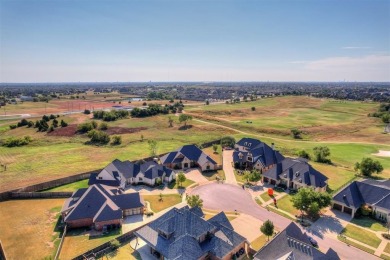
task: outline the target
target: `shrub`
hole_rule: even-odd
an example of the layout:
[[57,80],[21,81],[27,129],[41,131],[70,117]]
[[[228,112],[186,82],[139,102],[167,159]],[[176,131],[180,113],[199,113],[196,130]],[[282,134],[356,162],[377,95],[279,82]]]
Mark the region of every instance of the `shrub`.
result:
[[91,121],[93,122],[88,122],[78,125],[77,130],[80,133],[86,133],[92,130],[97,128],[97,124],[96,121]]
[[86,109],[84,110],[84,114],[90,114],[92,112],[90,110]]
[[121,244],[120,243],[118,240],[114,239],[115,240],[110,241],[110,246],[112,249],[116,249],[120,247]]
[[108,134],[104,132],[97,130],[96,131],[95,129],[88,132],[88,137],[91,138],[91,143],[102,144],[106,144],[110,142],[110,138]]
[[69,125],[63,120],[61,120],[60,125],[61,123],[61,127],[66,127]]
[[29,122],[25,119],[22,119],[21,121],[17,123],[17,127],[20,127],[28,125]]
[[29,128],[34,126],[34,122],[33,121],[29,121],[28,124],[28,126]]
[[104,122],[100,123],[99,129],[102,130],[107,130],[108,128],[108,124]]
[[120,145],[122,141],[122,140],[121,136],[113,136],[113,141],[110,143],[113,145]]
[[330,164],[331,162],[332,161],[328,158],[326,157],[330,156],[330,151],[328,147],[324,146],[317,146],[319,147],[314,147],[313,150],[315,158],[315,161],[318,162],[322,163],[326,163]]
[[251,107],[251,110],[254,111],[257,109],[255,107]]
[[50,133],[50,132],[54,131],[54,126],[53,125],[49,127],[47,131]]
[[310,160],[310,155],[304,150],[302,150],[298,152],[297,155],[302,158],[304,158]]
[[301,138],[302,131],[298,129],[294,129],[296,128],[290,130],[292,135],[294,139],[301,139],[302,137]]
[[50,118],[46,115],[45,114],[42,118],[42,120],[46,121],[46,122],[50,121]]
[[390,240],[390,234],[384,233],[382,233],[382,235],[385,239]]
[[58,120],[56,119],[54,119],[52,123],[52,126],[56,128],[57,126],[58,128]]
[[50,120],[55,119],[57,117],[55,115],[51,114],[49,117]]
[[29,144],[32,140],[30,136],[26,136],[22,138],[16,138],[12,137],[5,140],[2,145],[8,147],[14,147],[23,146]]
[[12,129],[16,129],[17,127],[18,126],[14,124],[9,126],[11,130]]

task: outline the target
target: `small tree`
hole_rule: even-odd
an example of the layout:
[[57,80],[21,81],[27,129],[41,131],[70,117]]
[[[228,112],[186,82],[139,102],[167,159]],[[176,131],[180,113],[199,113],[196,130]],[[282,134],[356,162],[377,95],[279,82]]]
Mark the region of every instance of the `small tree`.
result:
[[328,147],[324,146],[313,147],[313,152],[315,157],[315,161],[317,162],[324,163],[329,163],[332,161],[328,158],[326,157],[330,156],[330,151]]
[[90,114],[92,112],[90,110],[86,109],[84,110],[84,114]]
[[182,123],[184,122],[184,128],[188,127],[187,126],[187,122],[191,120],[192,120],[192,116],[190,115],[185,114],[181,114],[179,117],[179,122]]
[[56,119],[54,119],[52,123],[52,126],[56,128],[58,127],[58,120]]
[[177,178],[178,187],[181,187],[184,182],[186,181],[186,177],[184,173],[183,172],[179,172],[181,173],[178,173]]
[[108,128],[108,124],[105,122],[101,122],[99,126],[99,129],[102,130],[107,130]]
[[222,138],[221,139],[221,146],[224,147],[229,147],[234,148],[234,146],[236,142],[235,138],[231,136],[226,136]]
[[294,139],[301,139],[302,137],[301,138],[302,131],[298,129],[294,129],[296,128],[292,129],[291,128],[291,133]]
[[188,204],[191,208],[195,207],[199,207],[199,208],[203,207],[203,200],[201,199],[199,195],[191,195],[186,198]]
[[298,152],[297,155],[302,158],[304,158],[310,160],[310,155],[304,150],[302,150]]
[[158,144],[157,141],[153,140],[149,140],[148,142],[150,153],[150,155],[154,157],[154,156],[158,156],[157,155]]
[[145,141],[144,140],[144,135],[141,134],[140,138],[141,136],[141,142]]
[[63,120],[62,119],[60,123],[61,127],[66,127],[69,125]]
[[209,100],[206,100],[206,105],[209,105],[210,104]]
[[117,135],[112,137],[113,139],[111,143],[111,145],[120,145],[122,143],[122,139],[121,136],[120,136]]
[[161,192],[159,195],[160,199],[158,200],[163,201],[163,194]]
[[359,173],[363,175],[369,177],[374,173],[380,174],[383,170],[383,167],[378,160],[374,160],[371,158],[363,158],[361,162],[359,164],[358,161],[355,165],[355,171],[361,172]]
[[272,234],[273,236],[274,231],[274,227],[273,222],[269,221],[271,220],[266,220],[260,228],[260,230],[263,234],[267,236],[269,242],[269,238]]
[[217,144],[213,144],[213,147],[212,145],[214,153],[217,153],[218,147],[218,145]]
[[257,109],[255,107],[251,107],[251,110],[254,111]]
[[327,193],[321,193],[317,192],[310,188],[302,188],[298,190],[298,192],[292,197],[291,201],[293,202],[293,206],[299,210],[303,213],[304,212],[312,216],[317,216],[321,209],[325,208],[331,204],[331,196]]
[[173,127],[173,123],[174,121],[172,117],[173,116],[169,116],[168,119],[169,127]]

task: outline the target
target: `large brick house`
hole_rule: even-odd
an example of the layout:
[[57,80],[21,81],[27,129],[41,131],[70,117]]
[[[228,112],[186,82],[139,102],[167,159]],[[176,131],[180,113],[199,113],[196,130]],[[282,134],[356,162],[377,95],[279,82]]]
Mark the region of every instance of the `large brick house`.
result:
[[135,232],[136,236],[146,242],[151,254],[162,260],[179,259],[187,260],[210,259],[222,259],[226,260],[235,259],[237,252],[244,253],[248,241],[236,232],[223,212],[207,220],[203,219],[204,214],[200,208],[190,208],[187,206],[180,209],[174,208],[152,222]]
[[172,169],[179,169],[200,168],[202,171],[215,170],[219,169],[218,164],[211,158],[195,145],[186,145],[176,150],[165,155],[160,158],[161,164]]
[[274,166],[274,167],[264,172],[263,171],[262,180],[264,183],[268,183],[272,185],[280,185],[286,188],[291,189],[298,189],[304,187],[310,187],[317,191],[322,192],[326,191],[327,187],[327,182],[328,178],[323,174],[315,169],[308,163],[306,159],[299,158],[295,159],[290,158],[286,158]]
[[242,168],[253,169],[253,168],[264,171],[269,169],[279,162],[281,162],[285,157],[282,155],[272,147],[271,147],[264,143],[259,140],[251,138],[243,138],[235,144],[235,150],[233,153],[233,162],[235,165],[235,167]]
[[158,178],[163,182],[170,182],[175,179],[175,172],[171,169],[168,168],[153,161],[146,162],[141,164],[133,163],[129,161],[125,161],[123,162],[117,159],[105,167],[102,171],[96,174],[91,174],[89,182],[89,185],[96,184],[100,184],[112,186],[117,187],[124,189],[127,185],[136,184],[146,184],[151,186],[155,185]]
[[92,227],[98,230],[113,226],[117,227],[121,226],[124,217],[137,214],[143,214],[144,210],[144,203],[142,198],[138,192],[125,194],[119,189],[114,188],[98,184],[94,184],[87,188],[80,189],[73,193],[73,195],[65,201],[61,211],[63,221],[67,224],[69,228],[88,227]]

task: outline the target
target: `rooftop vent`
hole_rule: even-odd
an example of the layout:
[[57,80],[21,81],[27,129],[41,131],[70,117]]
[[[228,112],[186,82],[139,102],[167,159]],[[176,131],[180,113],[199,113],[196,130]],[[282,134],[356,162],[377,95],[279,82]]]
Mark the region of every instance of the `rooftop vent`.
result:
[[297,175],[297,178],[300,174],[300,172],[298,170],[295,174],[296,177]]
[[287,177],[287,174],[284,174],[284,177]]

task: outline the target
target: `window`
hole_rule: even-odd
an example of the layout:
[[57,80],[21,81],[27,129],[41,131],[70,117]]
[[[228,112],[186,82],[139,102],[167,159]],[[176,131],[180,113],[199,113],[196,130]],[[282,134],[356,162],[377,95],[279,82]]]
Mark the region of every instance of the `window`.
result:
[[252,161],[252,157],[248,157],[247,161],[248,159],[248,161]]
[[99,181],[100,180],[104,179],[102,177],[98,177]]

